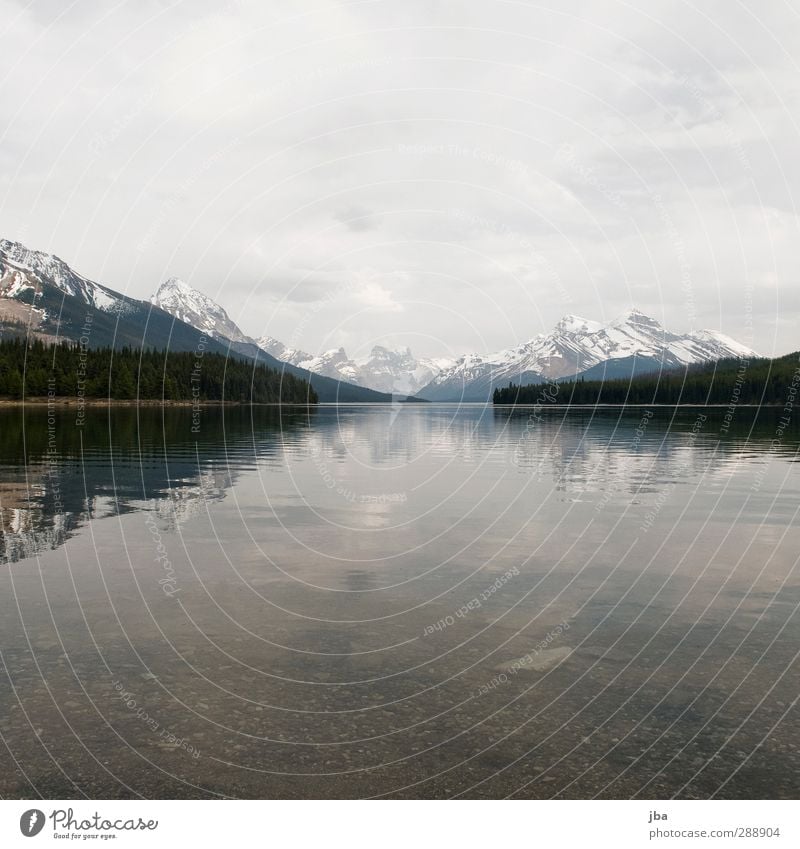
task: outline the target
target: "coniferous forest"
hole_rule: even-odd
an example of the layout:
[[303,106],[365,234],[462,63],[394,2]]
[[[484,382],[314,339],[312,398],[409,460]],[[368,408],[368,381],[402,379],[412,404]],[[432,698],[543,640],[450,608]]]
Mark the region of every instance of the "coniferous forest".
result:
[[42,397],[84,397],[88,399],[234,402],[239,403],[317,403],[317,395],[308,382],[294,375],[217,353],[205,352],[171,352],[130,348],[114,349],[109,347],[90,349],[67,343],[49,345],[37,340],[12,339],[0,342],[0,397],[15,399]]
[[745,404],[781,406],[794,402],[800,388],[800,352],[775,359],[728,359],[681,369],[607,380],[586,380],[580,379],[518,386],[513,384],[494,390],[493,399],[494,404],[555,405],[592,405],[596,404],[633,405],[661,404],[712,405]]

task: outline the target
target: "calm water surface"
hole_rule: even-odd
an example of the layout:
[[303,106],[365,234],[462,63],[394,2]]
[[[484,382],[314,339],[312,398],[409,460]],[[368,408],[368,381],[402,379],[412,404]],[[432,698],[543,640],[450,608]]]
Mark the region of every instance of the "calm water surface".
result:
[[195,429],[189,409],[92,410],[83,429],[70,409],[0,410],[0,795],[18,797],[589,797],[617,798],[798,797],[800,790],[798,739],[800,556],[798,430],[773,413],[739,409],[730,425],[721,414],[694,410],[510,411],[479,407],[397,405],[282,411],[255,409],[203,410]]

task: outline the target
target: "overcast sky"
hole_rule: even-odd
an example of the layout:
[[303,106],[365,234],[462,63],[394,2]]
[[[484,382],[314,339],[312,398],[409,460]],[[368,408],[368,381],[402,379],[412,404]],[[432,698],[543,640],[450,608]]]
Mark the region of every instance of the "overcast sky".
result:
[[677,330],[718,328],[766,354],[799,349],[800,245],[795,199],[800,185],[800,11],[789,2],[568,2],[291,2],[82,2],[1,0],[0,235],[59,255],[86,276],[143,299],[174,274],[221,302],[247,334],[268,334],[313,353],[342,344],[355,357],[377,343],[409,346],[419,355],[444,355],[509,347],[548,329],[565,313],[606,320],[635,305]]

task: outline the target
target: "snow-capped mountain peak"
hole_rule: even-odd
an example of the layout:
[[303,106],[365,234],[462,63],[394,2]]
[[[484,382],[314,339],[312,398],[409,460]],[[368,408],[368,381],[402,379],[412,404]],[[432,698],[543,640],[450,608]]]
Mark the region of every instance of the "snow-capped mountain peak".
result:
[[661,333],[665,332],[663,327],[659,321],[649,316],[635,308],[631,308],[609,323],[611,327],[624,328],[636,328],[642,332],[651,333]]
[[449,368],[444,369],[419,393],[424,397],[437,400],[488,399],[492,387],[509,381],[522,382],[570,377],[602,364],[626,361],[625,369],[673,367],[731,357],[758,356],[749,348],[717,331],[706,331],[678,334],[665,329],[657,320],[634,308],[606,324],[570,315],[564,316],[549,334],[538,335],[520,346],[486,355],[465,355]]
[[0,242],[0,297],[24,299],[29,302],[40,293],[43,285],[54,286],[65,294],[79,298],[82,302],[103,310],[113,310],[121,304],[119,297],[111,290],[86,278],[75,271],[65,262],[55,255],[29,249],[18,242],[2,238]]
[[595,332],[603,326],[600,323],[574,315],[569,314],[562,317],[555,327],[555,331],[560,333],[575,334],[583,334]]
[[177,277],[169,277],[151,298],[152,303],[180,320],[213,337],[239,342],[250,342],[249,338],[245,336],[236,324],[228,315],[225,309],[209,297]]
[[366,356],[351,359],[343,347],[330,349],[316,355],[284,344],[267,334],[256,340],[259,347],[276,358],[318,374],[384,392],[409,395],[416,394],[421,387],[429,383],[442,369],[450,366],[455,361],[446,358],[434,359],[416,359],[408,347],[396,349],[381,345],[375,345]]
[[190,286],[181,279],[173,276],[167,279],[159,288],[153,298],[154,302],[157,299],[163,301],[170,299],[180,300],[186,298],[193,298],[206,304],[211,300]]
[[371,350],[369,356],[357,360],[361,363],[385,361],[390,363],[405,362],[413,359],[410,348],[409,347],[394,349],[379,345],[375,345]]
[[439,372],[441,368],[451,364],[452,360],[435,361],[426,359],[416,360],[409,347],[394,349],[379,345],[374,345],[368,356],[357,361],[360,371],[360,379],[363,384],[387,392],[412,395],[417,393],[421,387],[430,382]]

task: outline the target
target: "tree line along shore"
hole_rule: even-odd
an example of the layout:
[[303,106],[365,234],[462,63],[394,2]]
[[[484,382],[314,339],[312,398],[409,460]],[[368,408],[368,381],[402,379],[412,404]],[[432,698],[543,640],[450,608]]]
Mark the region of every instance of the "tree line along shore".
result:
[[193,352],[111,347],[91,348],[64,342],[54,345],[35,340],[15,339],[0,341],[0,397],[13,401],[42,398],[84,401],[147,401],[165,403],[258,403],[317,404],[317,394],[307,381],[295,375],[231,356],[203,351]]
[[511,383],[506,387],[494,389],[493,403],[497,405],[669,405],[722,406],[738,404],[778,406],[793,405],[800,388],[800,351],[778,358],[728,359],[671,370],[639,375],[634,377],[593,380],[576,379],[519,386]]

